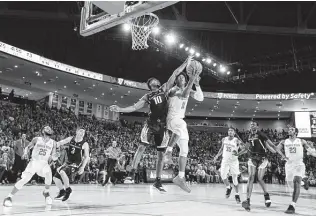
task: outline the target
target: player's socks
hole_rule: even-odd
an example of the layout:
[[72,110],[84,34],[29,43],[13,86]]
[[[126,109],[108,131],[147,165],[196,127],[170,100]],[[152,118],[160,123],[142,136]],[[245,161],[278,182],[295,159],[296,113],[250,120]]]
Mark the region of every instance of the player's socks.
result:
[[64,197],[63,197],[62,201],[65,201],[69,199],[71,192],[72,194],[72,190],[69,186],[68,188],[66,188]]
[[185,172],[181,171],[179,171],[179,177],[183,178],[185,174]]
[[11,192],[8,196],[10,198],[12,198],[14,196]]

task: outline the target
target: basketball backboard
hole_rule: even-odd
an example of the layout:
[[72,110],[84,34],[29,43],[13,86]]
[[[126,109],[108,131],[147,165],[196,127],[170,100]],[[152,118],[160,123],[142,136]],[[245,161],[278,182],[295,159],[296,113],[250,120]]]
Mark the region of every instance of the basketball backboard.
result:
[[[177,3],[177,1],[131,1],[127,2],[121,1],[114,2],[110,1],[86,1],[82,9],[81,13],[80,34],[83,36],[88,36],[110,28],[115,26],[126,22],[131,19],[156,11]],[[104,12],[100,12],[100,8],[102,11]],[[99,11],[99,13],[94,12]]]

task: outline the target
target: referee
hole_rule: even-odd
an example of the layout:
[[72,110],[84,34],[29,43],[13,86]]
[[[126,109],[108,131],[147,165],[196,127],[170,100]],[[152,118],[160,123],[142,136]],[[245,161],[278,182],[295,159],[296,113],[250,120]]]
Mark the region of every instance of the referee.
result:
[[117,146],[117,142],[116,141],[112,141],[112,146],[105,150],[104,153],[108,156],[107,165],[107,174],[105,180],[102,185],[103,186],[108,183],[109,179],[113,180],[114,177],[113,176],[114,169],[116,165],[117,162],[122,154],[121,149]]

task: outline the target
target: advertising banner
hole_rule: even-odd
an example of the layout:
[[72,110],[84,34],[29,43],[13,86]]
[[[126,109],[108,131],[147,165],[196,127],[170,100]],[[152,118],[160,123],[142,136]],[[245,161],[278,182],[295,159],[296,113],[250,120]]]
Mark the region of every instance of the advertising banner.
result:
[[[161,181],[166,182],[172,182],[172,180],[175,176],[174,171],[171,169],[165,169],[167,170],[163,170],[162,173],[161,177]],[[147,182],[150,183],[154,182],[156,178],[156,169],[146,169],[146,172]]]
[[298,100],[305,99],[307,100],[312,99],[316,99],[316,94],[312,92],[313,93],[293,93],[285,94],[287,93],[273,94],[248,94],[228,93],[224,93],[208,92],[204,92],[204,97],[216,99],[238,100],[279,100],[277,101],[284,100]]
[[298,136],[300,138],[310,138],[311,136],[311,127],[310,112],[295,112],[295,123],[296,129],[297,127],[299,131]]

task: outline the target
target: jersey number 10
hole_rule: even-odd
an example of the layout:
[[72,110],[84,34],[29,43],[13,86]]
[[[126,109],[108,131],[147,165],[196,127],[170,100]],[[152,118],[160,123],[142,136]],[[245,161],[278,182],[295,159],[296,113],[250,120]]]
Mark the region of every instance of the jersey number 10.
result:
[[161,96],[158,96],[153,98],[155,102],[156,105],[162,103],[162,99]]

